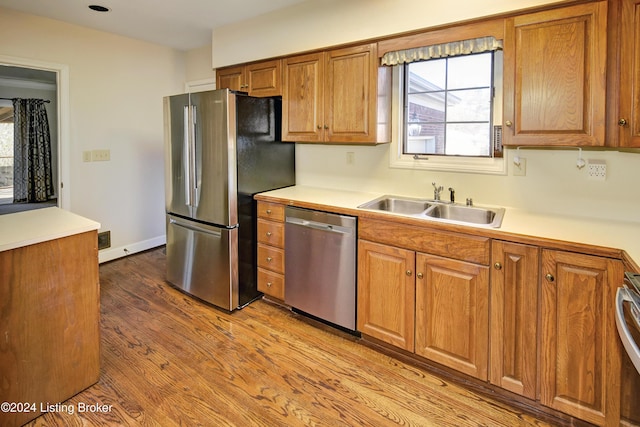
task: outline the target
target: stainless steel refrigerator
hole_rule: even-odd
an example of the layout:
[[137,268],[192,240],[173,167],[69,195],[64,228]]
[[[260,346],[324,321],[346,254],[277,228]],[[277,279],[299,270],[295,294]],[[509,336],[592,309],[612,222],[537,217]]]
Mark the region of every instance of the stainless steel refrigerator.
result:
[[166,230],[167,280],[180,289],[218,307],[231,311],[244,306],[261,295],[257,290],[256,251],[256,203],[252,197],[257,193],[295,184],[295,144],[280,141],[281,115],[281,100],[277,98],[258,98],[225,89],[220,90],[164,97]]

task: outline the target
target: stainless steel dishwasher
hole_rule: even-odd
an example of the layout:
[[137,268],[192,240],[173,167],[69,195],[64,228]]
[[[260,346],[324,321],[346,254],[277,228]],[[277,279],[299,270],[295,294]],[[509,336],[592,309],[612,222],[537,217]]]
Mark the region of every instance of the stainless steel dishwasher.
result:
[[286,206],[285,217],[285,303],[297,310],[334,324],[354,332],[356,325],[356,227],[357,221],[354,217]]

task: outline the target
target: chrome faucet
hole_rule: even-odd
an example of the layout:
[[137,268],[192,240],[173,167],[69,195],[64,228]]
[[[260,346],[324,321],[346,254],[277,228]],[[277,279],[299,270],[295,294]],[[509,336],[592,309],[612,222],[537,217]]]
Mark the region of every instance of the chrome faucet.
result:
[[443,189],[444,189],[443,186],[437,186],[435,182],[432,182],[432,184],[434,188],[434,200],[439,201],[440,199],[440,194]]

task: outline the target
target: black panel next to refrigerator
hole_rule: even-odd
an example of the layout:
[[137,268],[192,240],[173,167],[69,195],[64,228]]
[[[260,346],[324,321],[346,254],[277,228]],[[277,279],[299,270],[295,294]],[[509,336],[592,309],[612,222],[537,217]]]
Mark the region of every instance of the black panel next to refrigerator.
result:
[[257,193],[295,185],[295,143],[281,142],[281,100],[277,98],[255,98],[236,94],[237,117],[242,119],[237,122],[237,156],[238,192],[237,197],[239,225],[239,303],[241,308],[262,294],[257,291],[257,202],[252,198]]
[[237,129],[237,160],[238,194],[254,194],[279,188],[295,185],[295,143],[281,142],[281,124],[282,120],[281,105],[281,98],[254,98],[237,94],[236,102],[237,108],[237,116],[243,120],[238,120]]

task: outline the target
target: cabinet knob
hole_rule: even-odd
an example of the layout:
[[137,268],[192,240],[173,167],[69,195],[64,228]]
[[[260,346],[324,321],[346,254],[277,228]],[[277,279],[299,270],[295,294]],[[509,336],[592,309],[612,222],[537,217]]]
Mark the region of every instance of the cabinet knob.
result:
[[324,129],[327,130],[329,129],[329,126],[328,125],[324,125]]
[[271,288],[270,287],[272,286],[272,282],[267,282],[267,287]]
[[267,237],[271,237],[272,235],[273,234],[269,231],[267,231],[266,234]]
[[272,261],[272,257],[267,257],[266,260],[267,262],[271,262]]
[[512,121],[508,120],[505,123],[505,124],[507,127],[511,127],[513,125]]
[[546,280],[550,282],[554,282],[555,281],[555,277],[550,273],[547,273],[545,276]]
[[413,274],[412,271],[413,270],[407,270],[406,273],[407,276],[411,276]]
[[322,129],[322,126],[321,125],[317,125],[317,129]]
[[625,118],[621,118],[618,120],[618,124],[621,128],[622,127],[626,126],[628,122],[627,121]]
[[423,273],[419,272],[420,273],[416,273],[418,274],[416,275],[418,279],[422,279],[424,277]]
[[502,268],[502,264],[500,262],[496,262],[494,265],[494,268],[497,270],[501,270]]
[[267,209],[266,212],[269,216],[272,212],[271,209]]

